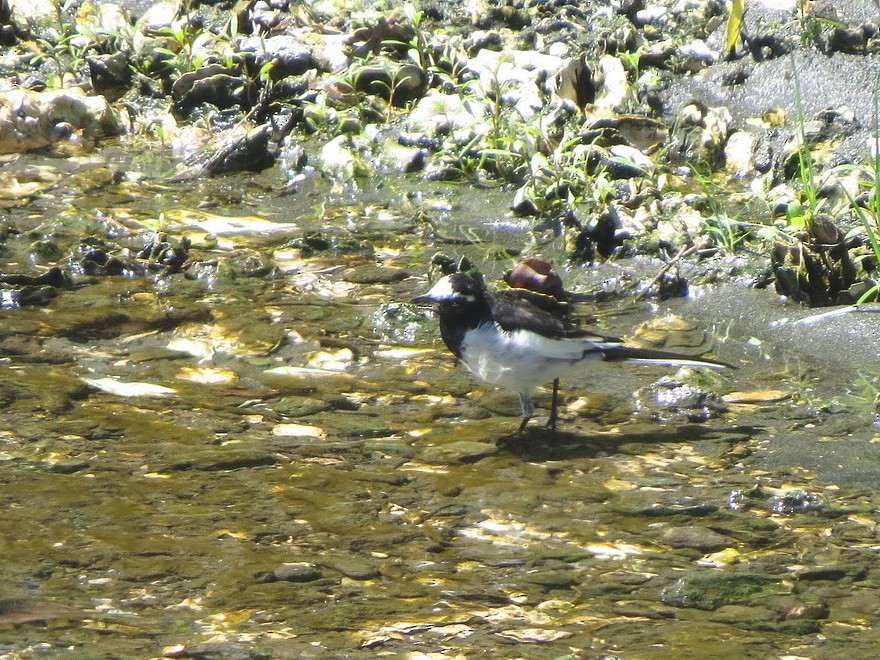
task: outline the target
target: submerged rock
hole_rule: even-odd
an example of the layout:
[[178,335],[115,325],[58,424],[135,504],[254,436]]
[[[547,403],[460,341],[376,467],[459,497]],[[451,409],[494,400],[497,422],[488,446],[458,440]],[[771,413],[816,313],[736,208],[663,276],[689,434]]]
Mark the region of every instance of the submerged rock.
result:
[[716,574],[705,572],[691,572],[664,589],[661,596],[662,603],[676,607],[714,610],[724,605],[749,603],[762,596],[769,596],[781,592],[785,589],[781,579],[756,573],[734,573]]
[[426,462],[439,464],[454,463],[474,463],[486,457],[499,453],[499,448],[494,444],[483,442],[462,440],[426,448],[421,452],[420,458]]
[[313,564],[306,562],[295,562],[283,564],[275,569],[272,574],[273,578],[279,581],[298,582],[310,582],[321,578],[322,574],[319,568]]
[[692,526],[685,527],[671,527],[663,530],[658,540],[662,544],[677,548],[692,548],[706,552],[710,552],[723,549],[731,545],[732,540],[706,527]]
[[409,276],[409,272],[398,268],[386,267],[369,264],[346,269],[341,274],[342,279],[347,282],[362,284],[391,284],[402,280]]
[[40,275],[14,274],[0,274],[0,308],[8,308],[45,305],[58,295],[59,289],[70,285],[70,281],[60,268],[53,267]]
[[80,131],[87,137],[96,138],[123,134],[125,129],[118,114],[102,96],[87,96],[78,88],[40,92],[34,92],[21,89],[14,89],[0,94],[0,153],[20,153],[42,148],[68,138]]
[[648,412],[663,419],[667,419],[674,416],[682,416],[691,421],[702,421],[716,416],[727,409],[727,405],[721,397],[698,387],[681,382],[672,377],[666,376],[654,383],[638,390],[635,394],[635,405],[637,410],[641,412]]

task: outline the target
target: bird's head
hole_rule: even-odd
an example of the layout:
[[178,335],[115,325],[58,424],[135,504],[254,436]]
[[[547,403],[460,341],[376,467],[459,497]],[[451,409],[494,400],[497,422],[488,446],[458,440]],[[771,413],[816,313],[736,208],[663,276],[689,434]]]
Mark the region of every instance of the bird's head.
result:
[[452,308],[475,303],[483,298],[483,291],[477,282],[472,278],[462,273],[454,273],[439,279],[429,291],[412,299],[411,303],[422,304],[434,304],[441,307]]

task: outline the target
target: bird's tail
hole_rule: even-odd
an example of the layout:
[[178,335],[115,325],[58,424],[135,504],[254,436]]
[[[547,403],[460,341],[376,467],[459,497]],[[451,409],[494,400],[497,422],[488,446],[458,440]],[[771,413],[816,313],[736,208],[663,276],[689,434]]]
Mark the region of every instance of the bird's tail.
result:
[[632,347],[623,345],[602,346],[605,361],[624,361],[645,364],[655,364],[675,366],[691,366],[717,369],[728,368],[735,368],[733,365],[719,361],[706,359],[665,351],[653,349]]

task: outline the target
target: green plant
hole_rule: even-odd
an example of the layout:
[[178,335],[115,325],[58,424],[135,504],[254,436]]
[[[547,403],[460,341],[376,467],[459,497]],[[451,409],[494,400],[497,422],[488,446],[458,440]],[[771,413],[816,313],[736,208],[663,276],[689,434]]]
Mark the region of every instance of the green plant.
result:
[[[473,177],[487,174],[504,181],[522,183],[529,180],[530,160],[536,151],[535,145],[539,138],[540,129],[526,124],[513,112],[505,107],[503,85],[499,80],[497,67],[489,84],[485,85],[478,80],[472,81],[464,86],[463,90],[470,93],[488,108],[488,121],[476,117],[473,122],[473,134],[468,141],[459,147],[453,156],[457,168],[463,176]],[[498,68],[503,63],[499,58]]]
[[102,43],[106,45],[116,39],[117,35],[99,28],[93,33],[89,25],[91,16],[95,11],[93,6],[89,4],[79,8],[76,19],[70,18],[69,13],[75,3],[69,1],[52,0],[51,5],[55,11],[50,24],[45,26],[40,32],[45,35],[24,46],[31,48],[31,63],[38,66],[44,63],[52,70],[45,82],[49,88],[63,88],[69,78],[79,76],[84,68],[86,55],[91,50],[97,50]]
[[335,117],[335,110],[329,107],[326,92],[320,92],[315,97],[314,101],[304,104],[303,109],[303,120],[307,129],[314,134],[329,129],[331,122],[331,118]]
[[182,73],[193,71],[201,67],[204,62],[204,58],[197,54],[197,46],[207,35],[203,36],[203,31],[199,28],[195,28],[186,20],[181,20],[159,31],[161,36],[169,37],[173,46],[169,48],[159,46],[154,49],[156,53],[164,56],[163,63],[166,71],[173,70]]
[[745,11],[745,0],[732,0],[730,12],[726,28],[725,52],[729,57],[733,55],[735,51],[737,41],[741,35],[743,22]]
[[[874,138],[873,159],[870,166],[848,166],[848,168],[867,173],[869,177],[866,187],[868,188],[867,203],[864,208],[852,198],[846,188],[841,185],[841,189],[847,195],[850,207],[858,219],[870,247],[875,264],[874,270],[880,269],[880,218],[880,75],[874,85],[873,95],[874,107],[873,128]],[[880,290],[880,282],[876,282],[858,299],[857,304],[876,299]]]
[[807,141],[804,128],[806,123],[802,95],[798,73],[792,56],[792,68],[797,114],[797,135],[798,145],[796,154],[798,161],[798,177],[800,181],[804,204],[790,207],[787,216],[788,225],[790,230],[805,229],[808,234],[812,235],[812,220],[819,209],[818,190],[815,179],[815,170],[810,147]]
[[[874,179],[870,183],[871,189],[868,195],[868,205],[867,210],[850,197],[850,207],[858,219],[871,250],[875,265],[874,270],[880,265],[880,229],[878,229],[878,218],[880,218],[880,195],[878,191],[880,187],[880,163],[876,157],[873,170]],[[880,283],[876,282],[857,300],[856,304],[860,304],[877,299],[880,288]],[[849,193],[844,190],[849,198]]]
[[429,65],[426,70],[438,86],[447,90],[454,90],[467,70],[467,58],[464,53],[461,37],[456,37],[446,42],[442,47],[432,52]]
[[414,3],[407,2],[403,8],[404,14],[413,26],[415,34],[413,38],[408,44],[407,55],[410,59],[424,70],[426,70],[433,65],[433,60],[429,46],[429,41],[422,28],[423,12],[418,9]]
[[607,203],[615,189],[613,184],[606,171],[599,171],[593,179],[593,184],[591,189],[592,195],[592,201],[598,206],[603,206]]
[[32,62],[36,66],[44,62],[49,63],[55,71],[47,77],[46,83],[49,88],[64,88],[67,75],[78,73],[85,61],[85,56],[89,48],[88,44],[78,45],[77,34],[67,34],[56,40],[51,40],[42,38],[35,40],[39,48],[35,53]]
[[857,378],[854,380],[852,388],[847,392],[851,397],[863,402],[868,402],[872,404],[880,395],[880,378],[873,376],[869,376],[859,370]]
[[754,228],[764,226],[746,222],[740,219],[745,211],[745,207],[740,208],[732,217],[723,207],[719,196],[715,191],[714,183],[710,177],[699,172],[695,167],[691,166],[691,171],[694,178],[699,184],[703,194],[703,202],[709,213],[703,215],[703,229],[712,240],[714,244],[728,254],[733,254],[750,236]]
[[797,13],[798,21],[801,27],[801,38],[804,43],[816,43],[826,28],[831,27],[846,28],[845,24],[837,20],[831,18],[820,16],[815,13],[816,3],[810,2],[810,0],[797,0]]

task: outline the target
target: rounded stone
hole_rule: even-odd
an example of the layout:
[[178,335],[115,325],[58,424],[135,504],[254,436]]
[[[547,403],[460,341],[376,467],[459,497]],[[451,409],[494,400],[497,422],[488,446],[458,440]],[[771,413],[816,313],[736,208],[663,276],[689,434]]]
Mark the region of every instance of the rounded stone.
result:
[[321,571],[313,564],[306,562],[295,562],[291,563],[285,563],[273,570],[273,577],[278,581],[296,582],[301,583],[314,581],[322,577]]

